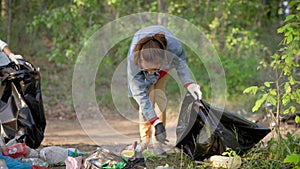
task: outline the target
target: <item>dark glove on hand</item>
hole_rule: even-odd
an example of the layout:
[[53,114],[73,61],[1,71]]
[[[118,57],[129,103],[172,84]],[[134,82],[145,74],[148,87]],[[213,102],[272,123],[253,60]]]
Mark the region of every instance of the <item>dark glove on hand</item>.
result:
[[165,128],[162,122],[161,122],[155,125],[155,136],[157,140],[158,141],[164,144],[167,144],[165,143],[170,141],[165,138],[167,137]]

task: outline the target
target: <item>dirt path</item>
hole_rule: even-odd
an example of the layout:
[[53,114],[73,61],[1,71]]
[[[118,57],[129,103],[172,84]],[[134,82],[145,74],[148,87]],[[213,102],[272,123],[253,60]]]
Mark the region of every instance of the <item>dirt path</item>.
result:
[[[139,136],[138,123],[134,121],[129,120],[119,115],[110,112],[105,114],[105,120],[103,120],[98,117],[94,116],[90,112],[91,115],[84,118],[78,119],[74,112],[65,112],[64,115],[56,115],[52,110],[50,115],[46,113],[47,122],[44,139],[41,146],[48,146],[55,145],[67,147],[77,147],[81,150],[89,150],[94,149],[98,146],[106,147],[112,150],[118,151],[125,146],[139,140]],[[174,147],[176,140],[176,135],[175,131],[177,120],[172,117],[167,118],[167,129],[168,137],[170,141],[169,145]]]
[[[91,115],[84,118],[78,119],[74,112],[66,112],[64,116],[53,115],[53,111],[51,116],[48,115],[46,128],[45,133],[45,137],[42,143],[42,146],[48,146],[55,145],[69,147],[76,147],[80,150],[94,150],[98,146],[105,147],[115,152],[119,152],[125,146],[139,140],[138,123],[127,119],[117,114],[114,114],[110,112],[106,113],[105,120],[101,120],[101,119],[95,116]],[[170,141],[169,146],[175,146],[176,140],[176,130],[177,119],[174,117],[167,117],[167,128],[168,138]],[[284,132],[291,131],[295,131],[294,134],[299,135],[300,133],[300,129],[295,127],[294,125],[284,125]],[[274,133],[271,133],[263,139],[266,142],[273,137],[274,137]]]
[[[122,118],[116,119],[111,119],[107,121],[110,122],[112,128],[119,132],[112,132],[105,127],[94,119],[88,118],[80,121],[76,118],[63,119],[59,119],[49,118],[47,122],[44,139],[41,146],[49,146],[53,145],[64,146],[76,147],[84,149],[87,147],[92,146],[92,148],[96,146],[113,146],[117,147],[123,145],[130,144],[138,140],[138,126],[137,124]],[[125,136],[125,139],[120,136]],[[122,139],[118,139],[121,137]],[[81,124],[84,123],[84,125]]]

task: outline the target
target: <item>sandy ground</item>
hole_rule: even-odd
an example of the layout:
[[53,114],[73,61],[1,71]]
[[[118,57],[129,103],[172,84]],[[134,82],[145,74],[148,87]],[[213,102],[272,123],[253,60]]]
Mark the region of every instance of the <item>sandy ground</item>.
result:
[[[87,150],[91,151],[95,149],[99,146],[109,149],[116,153],[120,152],[122,148],[139,140],[139,132],[138,123],[135,121],[129,120],[119,115],[113,114],[107,115],[102,119],[96,116],[77,117],[74,112],[72,116],[68,115],[58,116],[54,115],[50,116],[46,114],[50,118],[47,118],[47,123],[45,132],[45,136],[41,146],[51,146],[53,145],[67,147],[75,147],[81,150]],[[177,119],[173,117],[167,117],[167,129],[168,137],[169,141],[168,148],[174,147],[176,142],[176,129]]]

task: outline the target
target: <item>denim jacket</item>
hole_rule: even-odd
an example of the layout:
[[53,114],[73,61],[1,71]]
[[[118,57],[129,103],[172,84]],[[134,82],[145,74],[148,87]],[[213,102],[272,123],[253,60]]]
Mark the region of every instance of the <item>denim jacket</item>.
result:
[[5,46],[6,48],[7,44],[5,42],[0,39],[0,66],[2,66],[6,65],[10,63],[10,61],[7,55],[2,51]]
[[157,33],[164,33],[166,37],[167,43],[167,56],[164,61],[162,69],[167,70],[175,68],[180,79],[183,85],[189,83],[194,82],[191,76],[188,66],[186,62],[186,57],[184,51],[180,42],[169,30],[162,26],[158,25],[153,25],[155,26],[151,26],[138,30],[134,35],[128,52],[127,59],[127,65],[128,87],[129,91],[128,95],[136,100],[139,105],[145,120],[148,121],[157,116],[152,104],[148,96],[147,89],[149,86],[154,85],[159,77],[159,73],[149,74],[138,67],[138,66],[134,65],[134,49],[139,40],[147,36],[152,36]]

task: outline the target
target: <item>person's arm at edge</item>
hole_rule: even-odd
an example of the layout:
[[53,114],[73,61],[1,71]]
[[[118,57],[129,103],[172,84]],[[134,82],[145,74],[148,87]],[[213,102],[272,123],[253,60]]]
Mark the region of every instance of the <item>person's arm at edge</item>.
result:
[[0,40],[0,45],[1,51],[3,51],[8,57],[11,53],[11,52],[9,48],[8,47],[7,43],[3,42],[5,41]]

